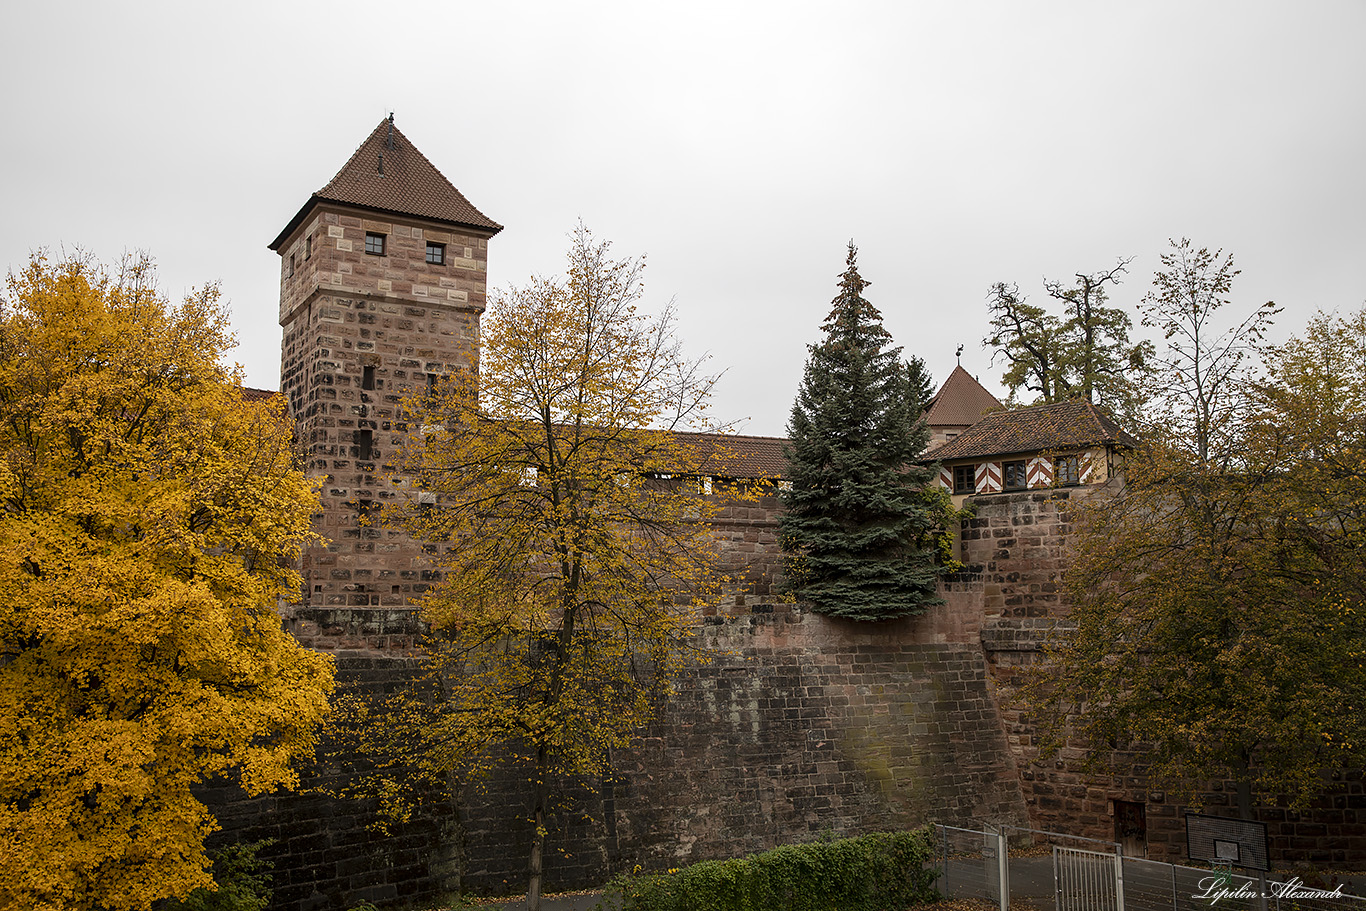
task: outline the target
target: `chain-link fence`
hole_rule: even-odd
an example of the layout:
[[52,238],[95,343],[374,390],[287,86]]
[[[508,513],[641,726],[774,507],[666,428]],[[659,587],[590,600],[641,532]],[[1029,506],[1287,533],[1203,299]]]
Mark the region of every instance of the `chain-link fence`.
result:
[[[1094,911],[1116,908],[1120,911],[1366,911],[1366,899],[1348,893],[1342,888],[1311,887],[1296,879],[1288,881],[1265,879],[1212,869],[1179,865],[1124,856],[1120,844],[1059,833],[1013,827],[981,828],[937,826],[939,889],[948,898],[980,899],[1006,911],[1012,906],[1040,911]],[[1054,854],[1070,856],[1071,868],[1057,868]]]
[[983,899],[997,903],[1002,909],[1009,906],[1002,901],[1001,874],[1006,867],[1001,855],[1005,842],[1000,833],[947,826],[936,826],[939,848],[940,890],[946,897]]

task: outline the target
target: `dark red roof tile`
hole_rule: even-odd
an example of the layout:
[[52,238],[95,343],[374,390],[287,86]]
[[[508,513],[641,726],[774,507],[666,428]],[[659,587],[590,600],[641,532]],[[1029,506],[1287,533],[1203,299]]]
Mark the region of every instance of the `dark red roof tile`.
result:
[[331,181],[313,195],[272,243],[269,249],[276,250],[306,217],[313,207],[322,202],[332,202],[383,213],[405,215],[495,234],[503,228],[475,208],[393,124],[391,119],[384,119],[378,125]]
[[990,413],[953,439],[934,449],[929,455],[937,462],[1028,453],[1057,451],[1099,444],[1113,444],[1128,447],[1136,447],[1137,441],[1094,404],[1078,400]]
[[706,433],[678,433],[679,440],[693,447],[703,469],[712,476],[756,480],[772,480],[785,478],[787,474],[787,460],[783,450],[788,441],[782,438]]
[[987,412],[1003,407],[1001,402],[960,366],[956,366],[932,400],[927,412],[927,423],[932,427],[954,426],[965,427],[975,424]]

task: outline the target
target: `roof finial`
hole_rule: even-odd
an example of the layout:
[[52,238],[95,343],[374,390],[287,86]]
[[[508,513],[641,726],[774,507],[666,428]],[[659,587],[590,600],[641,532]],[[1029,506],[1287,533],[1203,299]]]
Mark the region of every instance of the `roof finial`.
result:
[[957,362],[961,367],[961,356],[964,349],[964,345],[960,344],[957,349],[956,354]]
[[386,141],[386,147],[390,149],[394,149],[393,140],[394,118],[394,113],[390,112],[388,119],[388,131]]

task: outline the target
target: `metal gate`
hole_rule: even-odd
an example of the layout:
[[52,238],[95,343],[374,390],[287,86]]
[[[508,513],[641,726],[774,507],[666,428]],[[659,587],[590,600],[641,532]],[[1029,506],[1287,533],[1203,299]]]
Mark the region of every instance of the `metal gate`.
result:
[[1054,846],[1053,851],[1053,862],[1056,911],[1124,911],[1123,870],[1122,857],[1117,853],[1104,853]]

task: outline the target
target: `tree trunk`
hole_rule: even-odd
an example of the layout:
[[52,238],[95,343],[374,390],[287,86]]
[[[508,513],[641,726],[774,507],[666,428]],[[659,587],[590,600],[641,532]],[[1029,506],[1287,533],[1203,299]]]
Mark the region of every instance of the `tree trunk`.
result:
[[536,827],[533,833],[529,869],[529,879],[527,897],[527,911],[540,911],[540,906],[542,890],[542,859],[544,839],[541,808],[538,807],[534,817]]
[[529,878],[527,896],[527,911],[540,911],[543,874],[543,858],[546,829],[548,790],[546,782],[545,755],[545,746],[538,748],[535,771],[534,800],[532,819],[534,824],[529,865]]
[[1252,784],[1246,777],[1240,777],[1236,783],[1236,794],[1239,817],[1245,820],[1253,820],[1252,795]]
[[[1252,784],[1250,777],[1250,755],[1247,751],[1241,755],[1242,767],[1236,782],[1236,794],[1239,816],[1245,820],[1253,820]],[[1261,911],[1268,911],[1268,902],[1266,878],[1264,873],[1258,869],[1257,876],[1258,889],[1260,897],[1257,907]]]

